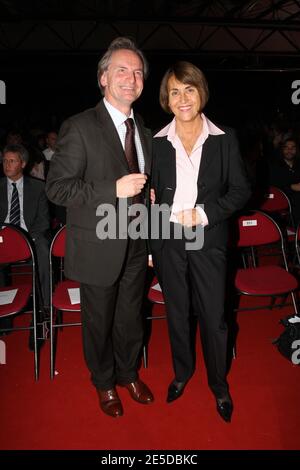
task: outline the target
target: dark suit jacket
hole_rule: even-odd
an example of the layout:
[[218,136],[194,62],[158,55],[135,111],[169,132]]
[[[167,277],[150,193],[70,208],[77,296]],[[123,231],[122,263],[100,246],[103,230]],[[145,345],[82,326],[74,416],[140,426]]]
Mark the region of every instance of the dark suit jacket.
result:
[[[49,228],[49,218],[48,203],[45,192],[45,183],[33,178],[24,176],[23,197],[23,215],[28,231],[32,238],[37,238],[42,235],[46,234]],[[7,178],[5,177],[0,178],[0,224],[3,223],[6,218],[8,210],[7,187]]]
[[[233,131],[229,129],[223,129],[226,134],[216,135],[209,135],[203,146],[202,155],[198,177],[198,195],[196,204],[204,204],[204,210],[208,218],[209,224],[204,230],[204,250],[213,247],[225,246],[227,242],[227,219],[236,211],[242,208],[250,196],[250,186],[246,174],[244,164],[241,158],[237,141]],[[175,150],[166,137],[154,138],[153,147],[152,187],[156,190],[156,204],[164,204],[172,205],[176,187],[176,165]],[[151,239],[151,251],[161,250],[164,241],[160,238],[157,240]]]
[[[112,205],[118,210],[118,201],[116,195],[116,180],[130,173],[123,148],[119,136],[111,118],[102,101],[96,107],[74,116],[64,122],[60,131],[56,151],[52,158],[46,186],[47,194],[50,200],[56,204],[67,207],[67,234],[65,268],[66,275],[70,278],[91,285],[110,285],[114,283],[120,273],[125,257],[128,239],[111,239],[99,240],[96,235],[96,226],[100,219],[96,214],[97,205],[108,203]],[[138,116],[135,116],[142,145],[145,159],[145,172],[150,174],[151,162],[151,132],[144,127]]]

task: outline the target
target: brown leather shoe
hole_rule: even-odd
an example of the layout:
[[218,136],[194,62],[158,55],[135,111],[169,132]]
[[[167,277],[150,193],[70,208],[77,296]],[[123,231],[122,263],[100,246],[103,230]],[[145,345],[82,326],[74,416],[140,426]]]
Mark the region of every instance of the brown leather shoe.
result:
[[122,404],[115,388],[104,391],[99,389],[97,389],[97,390],[100,406],[103,412],[108,415],[112,417],[119,417],[123,415],[123,409]]
[[121,386],[125,387],[129,392],[132,398],[136,401],[142,404],[148,404],[154,401],[154,398],[152,393],[148,387],[142,381],[138,379],[137,381],[130,383],[122,385]]

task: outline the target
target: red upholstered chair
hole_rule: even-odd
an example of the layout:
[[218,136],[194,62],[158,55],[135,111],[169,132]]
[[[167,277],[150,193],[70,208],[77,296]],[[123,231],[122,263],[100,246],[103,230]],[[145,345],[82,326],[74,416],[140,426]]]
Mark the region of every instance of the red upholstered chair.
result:
[[[50,248],[50,273],[53,273],[50,277],[50,292],[52,292],[50,307],[50,375],[52,379],[54,378],[55,358],[57,339],[57,329],[60,328],[72,326],[80,326],[82,322],[63,322],[61,313],[66,312],[80,312],[80,303],[72,304],[69,293],[69,289],[79,289],[79,282],[70,280],[64,278],[63,269],[63,262],[65,254],[66,228],[64,225],[56,234],[53,239]],[[58,259],[60,263],[59,276],[58,282],[54,282],[54,272],[53,265],[54,259]]]
[[[165,304],[164,299],[157,277],[155,276],[152,281],[149,289],[147,297],[149,301],[153,304]],[[143,349],[143,359],[144,367],[147,368],[148,364],[148,357],[147,346],[148,345],[144,344]],[[152,320],[165,319],[167,315],[152,315],[146,317],[146,320]]]
[[291,211],[291,207],[289,199],[285,193],[280,189],[274,186],[270,186],[265,194],[263,199],[260,205],[260,209],[264,211],[264,212],[268,212],[272,213],[276,212],[284,214],[287,212],[290,213]]
[[266,212],[271,215],[275,215],[279,216],[285,227],[287,236],[289,241],[294,241],[295,237],[295,226],[291,208],[291,204],[289,199],[285,192],[278,188],[274,186],[270,186],[259,206],[254,208]]
[[[281,230],[277,223],[266,213],[259,211],[251,211],[245,215],[241,215],[237,220],[237,246],[240,248],[250,247],[251,248],[274,243],[280,246],[282,265],[276,264],[273,259],[272,264],[264,265],[261,266],[252,264],[252,267],[247,267],[243,269],[238,269],[235,279],[235,286],[239,293],[243,295],[266,297],[271,297],[272,301],[270,308],[282,306],[282,304],[275,304],[276,298],[291,295],[293,308],[295,313],[297,312],[297,305],[294,292],[298,287],[298,280],[289,272],[285,250],[285,246]],[[254,307],[250,310],[257,308],[266,308],[266,305],[261,307]]]
[[0,287],[1,298],[7,291],[17,290],[16,294],[12,302],[0,305],[0,318],[3,319],[25,312],[28,307],[29,302],[32,297],[32,321],[30,326],[18,327],[14,327],[7,329],[0,329],[0,332],[23,330],[33,330],[34,344],[34,370],[35,380],[38,380],[38,359],[37,336],[37,287],[36,264],[36,256],[33,242],[27,232],[18,227],[8,224],[4,224],[0,230],[0,264],[6,266],[18,263],[31,262],[31,268],[29,283],[16,281],[12,277],[12,284],[7,287]]

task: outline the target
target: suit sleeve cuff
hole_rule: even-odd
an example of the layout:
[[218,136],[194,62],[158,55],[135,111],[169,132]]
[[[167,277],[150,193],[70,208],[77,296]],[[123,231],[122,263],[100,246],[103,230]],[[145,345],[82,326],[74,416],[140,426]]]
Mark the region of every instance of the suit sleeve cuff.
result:
[[208,225],[209,223],[207,216],[205,212],[202,207],[198,206],[197,205],[196,209],[198,212],[201,218],[201,225],[204,227]]

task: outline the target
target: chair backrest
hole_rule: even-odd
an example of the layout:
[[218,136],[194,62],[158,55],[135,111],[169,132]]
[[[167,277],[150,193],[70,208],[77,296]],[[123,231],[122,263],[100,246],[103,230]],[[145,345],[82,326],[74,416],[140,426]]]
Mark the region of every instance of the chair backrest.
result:
[[249,211],[249,213],[242,215],[238,218],[238,231],[237,246],[242,247],[257,246],[267,244],[275,243],[279,241],[283,241],[282,233],[276,222],[268,215],[260,211]]
[[276,212],[287,211],[290,213],[291,210],[289,198],[287,196],[283,191],[278,188],[274,186],[270,186],[262,201],[259,206],[259,209],[266,212]]
[[66,232],[66,226],[64,226],[60,228],[60,229],[55,235],[52,241],[50,249],[50,255],[57,257],[63,258],[65,255]]
[[[20,227],[4,223],[0,229],[0,263],[13,265],[18,262],[26,261],[30,260],[31,270],[31,285],[28,283],[18,283],[13,280],[13,284],[8,289],[13,287],[19,289],[15,300],[10,304],[0,306],[3,308],[1,318],[21,312],[26,308],[30,295],[32,295],[32,324],[27,327],[23,327],[20,329],[33,329],[34,347],[34,355],[35,379],[38,380],[39,368],[37,341],[37,308],[38,300],[37,296],[40,288],[37,269],[36,252],[33,240],[27,232]],[[13,327],[16,331],[20,327]]]
[[0,230],[0,264],[7,264],[22,261],[29,260],[32,256],[32,247],[31,247],[28,235],[21,229],[15,226],[9,225],[4,225]]

